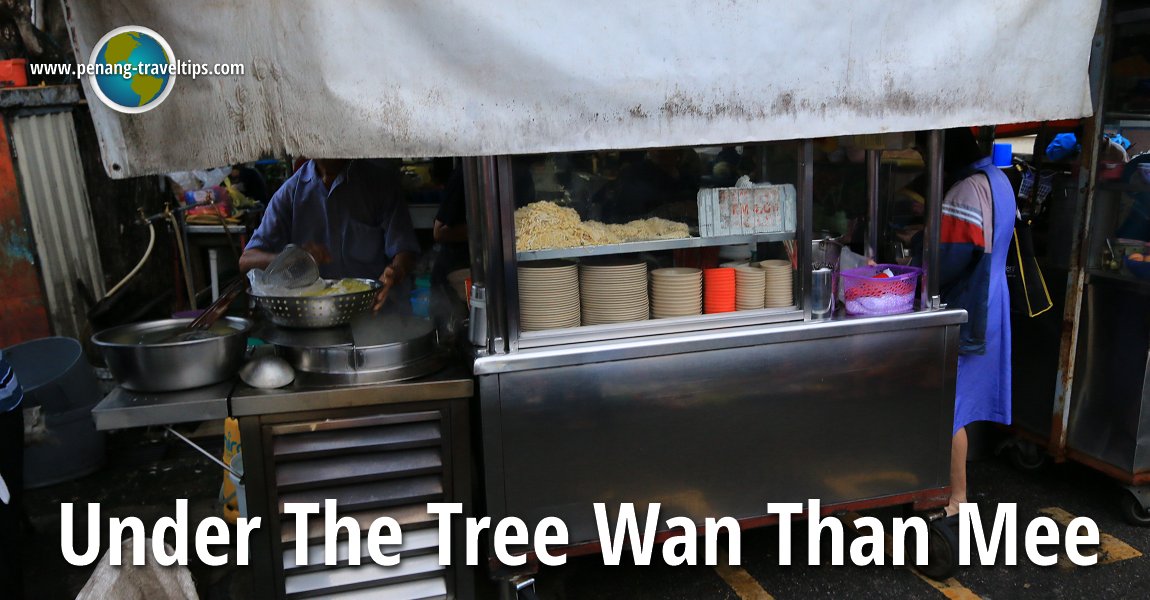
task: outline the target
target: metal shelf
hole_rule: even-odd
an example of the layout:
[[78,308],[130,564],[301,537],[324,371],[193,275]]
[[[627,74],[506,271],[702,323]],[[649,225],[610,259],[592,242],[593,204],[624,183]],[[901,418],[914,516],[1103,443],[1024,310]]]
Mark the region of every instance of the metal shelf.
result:
[[1124,183],[1119,181],[1105,181],[1096,184],[1096,189],[1100,191],[1113,192],[1143,192],[1150,191],[1150,187],[1145,185]]
[[1104,125],[1111,125],[1119,127],[1142,128],[1150,128],[1150,113],[1109,111],[1104,114]]
[[1113,21],[1117,25],[1136,23],[1143,23],[1150,22],[1150,9],[1146,8],[1140,9],[1131,9],[1115,13]]
[[241,234],[246,232],[245,226],[238,224],[228,224],[225,229],[225,225],[201,225],[189,224],[184,227],[189,234],[222,234],[226,233]]
[[587,257],[604,255],[719,246],[749,243],[775,242],[795,239],[795,232],[780,232],[776,233],[767,233],[709,237],[695,237],[604,245],[517,252],[516,257],[518,262],[550,259]]
[[1087,273],[1091,280],[1099,279],[1127,285],[1140,290],[1150,290],[1150,280],[1137,279],[1132,275],[1125,274],[1124,272],[1117,272],[1093,268],[1088,268]]

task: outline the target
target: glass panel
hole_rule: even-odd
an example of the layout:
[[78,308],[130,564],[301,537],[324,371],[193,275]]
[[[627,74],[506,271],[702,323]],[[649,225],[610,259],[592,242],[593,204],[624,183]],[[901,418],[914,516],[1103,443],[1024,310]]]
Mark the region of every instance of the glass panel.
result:
[[677,323],[731,313],[770,315],[799,310],[793,261],[797,215],[798,141],[764,144],[523,156],[511,158],[516,211],[514,219],[519,290],[520,328],[525,332],[618,324],[634,331],[638,321]]
[[[913,310],[919,277],[911,267],[921,266],[927,190],[923,158],[914,147],[914,133],[828,138],[816,141],[812,196],[814,237],[812,267],[828,269],[838,314],[859,315],[893,314]],[[890,265],[869,270],[871,264]],[[871,190],[876,194],[872,208]],[[817,282],[814,295],[819,296]]]

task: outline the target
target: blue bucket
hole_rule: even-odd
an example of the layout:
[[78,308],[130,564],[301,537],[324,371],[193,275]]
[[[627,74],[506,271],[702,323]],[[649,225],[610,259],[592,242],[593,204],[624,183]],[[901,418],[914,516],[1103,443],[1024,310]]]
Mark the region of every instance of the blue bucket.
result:
[[24,392],[22,407],[27,410],[39,406],[45,429],[32,435],[32,440],[25,448],[24,488],[31,489],[71,480],[92,473],[103,465],[105,457],[105,435],[96,430],[90,411],[101,399],[94,373],[86,360],[79,341],[66,337],[49,337],[18,344],[5,349],[4,356],[12,366]]

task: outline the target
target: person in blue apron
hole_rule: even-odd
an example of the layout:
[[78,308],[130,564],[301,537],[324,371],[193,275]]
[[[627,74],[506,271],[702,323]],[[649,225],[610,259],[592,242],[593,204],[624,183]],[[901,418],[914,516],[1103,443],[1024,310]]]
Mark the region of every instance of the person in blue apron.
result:
[[969,128],[946,130],[944,150],[944,172],[949,183],[941,208],[939,266],[942,301],[952,308],[965,309],[970,317],[960,328],[960,334],[951,464],[951,498],[946,510],[948,517],[957,514],[959,505],[967,501],[966,461],[967,453],[966,426],[979,420],[1007,424],[1011,423],[1011,354],[1010,303],[1006,275],[1006,264],[1016,216],[1015,194],[1007,178],[993,163],[991,157],[982,155]]
[[383,285],[377,298],[375,309],[379,310],[393,286],[400,304],[407,305],[404,284],[416,265],[420,249],[403,195],[398,170],[386,161],[362,160],[313,159],[308,161],[288,179],[272,197],[260,223],[240,258],[241,272],[267,267],[288,243],[308,249],[319,263],[321,276],[328,279],[355,278],[378,279]]
[[23,393],[14,371],[0,349],[0,597],[23,598],[21,559],[26,550],[22,542],[23,532],[22,494],[23,490],[23,459],[24,433],[22,407]]

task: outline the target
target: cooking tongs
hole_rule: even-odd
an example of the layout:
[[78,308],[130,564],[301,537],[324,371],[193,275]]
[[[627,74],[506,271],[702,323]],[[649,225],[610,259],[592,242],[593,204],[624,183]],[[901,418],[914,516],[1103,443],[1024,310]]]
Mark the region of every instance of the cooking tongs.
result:
[[231,282],[214,302],[198,317],[188,325],[187,330],[207,330],[217,321],[225,315],[232,302],[243,292],[248,288],[249,282],[246,277],[241,276]]

